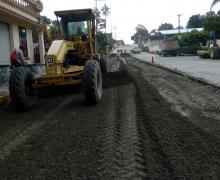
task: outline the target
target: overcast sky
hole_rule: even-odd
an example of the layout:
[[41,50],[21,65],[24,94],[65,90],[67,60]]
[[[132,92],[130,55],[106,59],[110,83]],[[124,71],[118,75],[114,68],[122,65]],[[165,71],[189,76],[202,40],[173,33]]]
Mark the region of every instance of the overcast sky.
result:
[[[153,29],[157,29],[161,23],[172,23],[177,28],[178,24],[177,14],[182,14],[181,21],[181,25],[185,27],[188,20],[191,15],[198,14],[204,14],[209,11],[212,0],[154,0],[156,1],[148,0],[107,0],[103,1],[98,1],[98,8],[101,8],[106,3],[111,9],[111,15],[109,16],[107,24],[109,33],[112,30],[117,39],[123,39],[127,43],[133,43],[130,39],[131,35],[135,34],[135,27],[139,24],[143,25],[150,31]],[[53,12],[59,10],[64,10],[86,8],[93,8],[95,5],[95,0],[42,0],[44,6],[44,10],[42,14],[47,16],[52,19],[56,19]],[[214,7],[213,10],[218,11],[220,8],[220,3]]]

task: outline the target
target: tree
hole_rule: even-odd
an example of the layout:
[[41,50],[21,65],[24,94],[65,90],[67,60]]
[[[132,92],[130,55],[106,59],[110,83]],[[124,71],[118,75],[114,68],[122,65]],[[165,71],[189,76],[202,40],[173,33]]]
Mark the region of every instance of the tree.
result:
[[212,5],[211,3],[211,8],[212,10],[213,6],[215,6],[218,2],[219,4],[220,0],[213,0]]
[[52,21],[51,20],[51,19],[45,16],[40,16],[39,19],[41,23],[47,26],[50,25]]
[[[94,8],[93,11],[94,12],[96,19],[97,30],[99,33],[102,29],[107,27],[106,24],[107,26],[106,21],[108,16],[110,15],[111,11],[110,11],[111,9],[105,4],[101,9],[101,11],[97,8],[98,9]],[[102,17],[103,15],[104,17],[104,18]]]
[[206,13],[206,17],[211,17],[216,15],[214,11],[210,11]]
[[104,47],[106,47],[106,43],[108,45],[109,49],[112,49],[114,45],[114,41],[112,35],[113,34],[108,34],[108,41],[106,38],[106,34],[100,31],[99,33],[98,31],[98,35],[97,38],[98,44],[96,45],[98,45],[97,49],[98,47],[98,52],[101,54],[103,54]]
[[[144,26],[140,24],[138,24],[135,29],[136,31],[136,32],[131,38],[135,43],[139,43],[141,41],[139,40],[143,40],[149,35],[148,31],[145,26]],[[140,44],[139,45],[140,47]]]
[[205,20],[205,16],[203,16],[199,14],[195,15],[192,15],[189,19],[187,24],[187,28],[202,28],[204,25]]
[[150,34],[156,34],[157,30],[158,29],[152,29],[150,32]]
[[96,23],[97,29],[98,31],[98,27],[102,20],[101,17],[101,12],[98,8],[94,8],[93,11],[94,15],[95,13]]
[[138,24],[135,29],[136,30],[136,34],[143,36],[147,36],[149,34],[148,31],[145,26],[144,26],[140,24]]
[[106,17],[110,15],[111,11],[110,12],[111,8],[109,8],[105,3],[104,5],[101,9],[102,14]]
[[105,21],[103,21],[103,29],[104,27],[106,32],[107,24],[107,16],[109,16],[111,12],[109,7],[105,4],[104,5],[101,9],[101,11],[105,18]]
[[209,32],[214,31],[219,38],[220,32],[220,16],[215,15],[217,16],[213,16],[207,17],[207,18],[204,25],[204,29]]
[[173,30],[174,29],[172,24],[168,23],[163,23],[165,24],[161,24],[158,29],[158,31],[165,30]]

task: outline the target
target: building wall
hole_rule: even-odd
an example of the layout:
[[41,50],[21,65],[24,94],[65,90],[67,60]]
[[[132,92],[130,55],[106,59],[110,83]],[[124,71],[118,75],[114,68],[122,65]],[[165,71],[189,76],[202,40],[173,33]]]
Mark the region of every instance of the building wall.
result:
[[18,26],[17,24],[16,24],[10,24],[9,26],[10,30],[10,34],[11,44],[11,51],[15,50],[14,49],[18,48],[20,43],[19,42]]
[[0,66],[0,88],[2,84],[3,85],[7,83],[8,83],[9,79],[9,77],[10,71],[8,70],[10,70],[8,66]]
[[[16,49],[18,49],[20,44],[19,39],[19,25],[14,23],[10,24],[9,25],[10,36],[11,52]],[[30,64],[34,64],[34,58],[33,45],[33,41],[32,30],[28,28],[26,28],[27,42],[28,53],[28,57],[30,58],[29,62]]]
[[32,30],[30,29],[26,29],[27,36],[27,40],[28,54],[29,59],[30,58],[29,62],[30,64],[34,64],[34,54],[33,50],[34,46],[33,45],[33,41]]

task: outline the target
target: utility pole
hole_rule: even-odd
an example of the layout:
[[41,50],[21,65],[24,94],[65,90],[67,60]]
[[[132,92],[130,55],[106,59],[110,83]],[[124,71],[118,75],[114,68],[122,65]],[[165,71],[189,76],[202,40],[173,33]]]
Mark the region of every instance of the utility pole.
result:
[[116,40],[117,37],[116,36],[117,27],[115,25],[114,30],[114,39]]
[[179,29],[178,33],[179,37],[178,38],[180,37],[180,26],[181,22],[180,19],[181,21],[180,17],[184,15],[181,14],[176,15],[178,16],[178,31]]
[[181,16],[184,16],[181,14],[176,15],[178,16],[178,39],[179,53],[178,53],[180,56],[180,41],[181,37],[180,30],[181,20]]

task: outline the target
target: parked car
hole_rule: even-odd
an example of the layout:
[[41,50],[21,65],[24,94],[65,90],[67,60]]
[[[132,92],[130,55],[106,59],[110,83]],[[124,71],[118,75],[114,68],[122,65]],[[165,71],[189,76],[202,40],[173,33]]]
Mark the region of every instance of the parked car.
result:
[[130,53],[136,54],[140,54],[142,50],[140,48],[136,47],[130,51],[132,52]]

